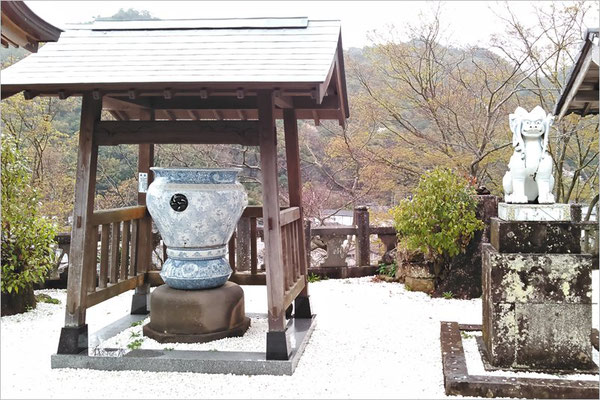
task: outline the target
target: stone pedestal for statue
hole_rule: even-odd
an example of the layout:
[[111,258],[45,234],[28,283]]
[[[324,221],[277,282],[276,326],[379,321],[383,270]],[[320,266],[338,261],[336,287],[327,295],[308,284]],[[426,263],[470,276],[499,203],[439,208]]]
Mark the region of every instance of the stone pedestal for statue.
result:
[[570,221],[569,206],[564,204],[544,205],[528,204],[518,205],[500,203],[499,208],[499,217],[491,220],[491,243],[483,246],[482,253],[483,275],[483,337],[490,363],[495,367],[532,370],[587,370],[597,368],[592,360],[592,346],[590,338],[592,327],[591,283],[591,255],[581,254],[580,240],[581,230]]

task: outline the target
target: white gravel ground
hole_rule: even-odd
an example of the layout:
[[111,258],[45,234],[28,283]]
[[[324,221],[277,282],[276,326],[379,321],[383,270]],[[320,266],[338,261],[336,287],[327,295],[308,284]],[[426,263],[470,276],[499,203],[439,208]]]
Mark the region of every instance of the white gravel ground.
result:
[[[373,283],[370,278],[330,280],[310,284],[312,307],[318,315],[317,326],[293,376],[249,376],[213,375],[186,373],[116,372],[65,369],[50,370],[50,355],[55,352],[64,317],[65,290],[41,290],[62,301],[60,305],[40,304],[37,309],[22,315],[1,318],[1,380],[0,397],[5,398],[393,398],[444,398],[439,338],[440,321],[457,321],[461,323],[481,323],[481,300],[457,300],[433,299],[424,294],[405,291],[403,285],[391,283]],[[93,332],[129,313],[131,291],[93,307],[88,312],[89,331]],[[264,348],[265,321],[255,320],[247,342],[235,339],[216,342],[203,348],[257,351]],[[246,311],[252,313],[266,313],[266,287],[245,287]],[[598,328],[598,271],[594,271],[594,327]],[[112,340],[129,342],[131,333],[127,332]],[[143,347],[164,346],[145,338]]]

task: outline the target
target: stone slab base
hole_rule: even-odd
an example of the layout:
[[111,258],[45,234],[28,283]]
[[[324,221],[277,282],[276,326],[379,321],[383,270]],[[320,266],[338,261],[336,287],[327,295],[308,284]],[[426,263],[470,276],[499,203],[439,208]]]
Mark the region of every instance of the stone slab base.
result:
[[446,395],[454,395],[478,397],[496,397],[505,398],[510,397],[523,398],[564,399],[582,398],[591,399],[598,399],[600,394],[599,381],[591,381],[541,378],[520,378],[508,376],[469,375],[464,350],[462,343],[461,331],[466,330],[481,330],[481,325],[477,326],[472,325],[465,329],[456,322],[441,322],[441,328],[440,337],[445,391]]
[[163,343],[194,343],[211,341],[227,337],[243,335],[250,325],[250,320],[245,315],[243,288],[232,282],[227,282],[222,286],[214,289],[198,290],[179,290],[163,285],[155,289],[151,295],[151,303],[150,323],[144,326],[143,331],[145,335]]
[[498,203],[498,217],[503,220],[508,221],[571,221],[571,208],[569,204],[520,204]]
[[[288,322],[286,329],[290,338],[291,350],[290,360],[267,360],[265,353],[257,352],[215,351],[147,350],[107,349],[99,352],[87,351],[77,354],[55,354],[51,356],[51,368],[77,368],[112,371],[132,370],[158,372],[190,372],[214,374],[253,375],[289,375],[293,374],[316,325],[316,314],[312,318],[304,319],[293,319]],[[120,332],[130,327],[130,318],[123,318]]]
[[482,247],[483,261],[483,334],[491,364],[498,367],[552,369],[587,369],[594,368],[590,338],[592,319],[591,290],[591,256],[579,254],[549,254],[499,253],[488,243]]

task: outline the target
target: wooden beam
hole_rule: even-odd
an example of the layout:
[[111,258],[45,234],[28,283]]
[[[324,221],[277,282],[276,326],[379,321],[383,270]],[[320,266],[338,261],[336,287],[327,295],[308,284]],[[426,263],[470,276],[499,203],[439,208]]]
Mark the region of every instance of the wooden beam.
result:
[[117,222],[143,218],[147,213],[146,208],[143,204],[142,206],[134,206],[114,209],[102,210],[94,212],[90,218],[90,223],[95,226]]
[[[105,109],[129,109],[152,108],[156,110],[238,110],[257,109],[257,100],[256,96],[246,96],[242,98],[221,96],[204,99],[198,96],[179,96],[168,100],[161,97],[139,97],[132,99],[125,96],[111,96],[104,104]],[[319,105],[315,99],[305,96],[289,96],[284,94],[285,92],[281,91],[281,96],[275,98],[275,105],[282,108],[313,109],[330,109],[335,110],[339,109],[339,101],[335,95],[327,95]],[[285,104],[291,100],[294,104]]]
[[87,290],[86,289],[87,280],[92,268],[96,268],[95,248],[97,244],[92,241],[94,227],[89,219],[93,215],[97,164],[98,147],[94,142],[94,126],[101,118],[102,102],[93,99],[91,93],[84,93],[82,100],[78,152],[78,157],[76,173],[75,196],[73,216],[74,220],[72,229],[69,262],[65,321],[65,327],[79,327],[85,324]]
[[340,102],[339,118],[338,121],[340,126],[345,129],[346,127],[345,108],[346,110],[345,103],[345,99],[343,95],[343,91],[342,74],[339,64],[337,61],[337,52],[336,57],[334,79],[335,79],[334,84],[336,88],[337,92],[337,96]]
[[255,146],[259,144],[258,135],[260,124],[256,121],[123,121],[102,121],[97,123],[94,137],[98,145],[137,144],[167,144],[171,143],[184,144],[238,144],[250,146]]
[[287,308],[302,292],[306,287],[306,283],[307,281],[305,276],[300,276],[299,278],[286,292],[284,296],[284,307]]
[[[149,214],[146,214],[145,218],[140,221],[138,232],[138,271],[145,272],[149,270],[151,265],[152,250],[152,220]],[[154,144],[140,144],[138,158],[138,174],[142,173],[146,174],[148,187],[153,179],[153,175],[150,169],[154,164]],[[147,110],[142,112],[141,117],[145,120],[154,121],[154,111]],[[138,192],[138,205],[146,207],[146,192]]]
[[260,152],[262,179],[263,211],[265,250],[265,258],[269,314],[268,323],[270,332],[276,331],[284,332],[286,324],[284,303],[284,286],[282,242],[279,217],[280,211],[278,202],[279,196],[278,183],[276,129],[273,111],[273,98],[272,91],[259,91],[258,95],[260,134]]
[[121,281],[115,284],[110,284],[105,288],[97,291],[88,295],[87,296],[86,303],[87,309],[102,302],[141,285],[144,283],[145,274],[140,273],[136,276]]
[[300,219],[300,208],[298,207],[290,207],[290,208],[283,210],[280,211],[280,226],[288,225],[289,224]]
[[284,123],[285,145],[288,180],[288,189],[290,201],[290,206],[295,207],[302,207],[302,189],[300,165],[298,130],[296,111],[292,109],[287,109],[283,111],[284,115]]
[[583,91],[579,90],[576,94],[574,98],[574,101],[588,102],[598,102],[599,100],[599,91],[597,90]]
[[313,110],[312,112],[312,116],[314,121],[315,126],[320,126],[320,120],[317,111]]

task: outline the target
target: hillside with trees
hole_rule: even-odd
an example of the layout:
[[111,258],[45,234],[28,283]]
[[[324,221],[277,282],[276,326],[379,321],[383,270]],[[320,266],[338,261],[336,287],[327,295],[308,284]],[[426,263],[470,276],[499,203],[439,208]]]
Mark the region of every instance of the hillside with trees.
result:
[[[597,12],[593,4],[581,2],[567,7],[558,3],[537,10],[536,18],[522,19],[503,6],[497,11],[506,29],[491,38],[487,47],[444,45],[443,13],[437,11],[418,23],[418,28],[407,27],[404,42],[393,30],[375,33],[372,45],[360,49],[352,48],[345,52],[351,118],[345,130],[331,122],[323,122],[317,127],[312,120],[300,123],[301,164],[307,216],[321,217],[322,210],[348,208],[360,204],[390,207],[411,194],[423,173],[436,167],[449,167],[501,196],[501,181],[511,152],[508,116],[518,105],[531,110],[536,104],[551,112],[577,53],[585,30],[583,23],[586,13]],[[37,98],[27,101],[20,94],[2,101],[2,136],[13,140],[25,156],[31,172],[31,184],[39,190],[41,214],[53,218],[62,232],[70,229],[75,176],[77,132],[79,123],[80,99]],[[589,203],[598,193],[598,118],[568,116],[552,127],[550,149],[555,167],[557,201]],[[260,202],[260,166],[257,148],[223,145],[156,145],[155,165],[195,167],[235,166],[243,169],[241,180],[248,191],[251,205]],[[137,150],[135,146],[120,145],[100,148],[97,181],[97,208],[102,209],[133,205],[137,197]],[[121,10],[109,19],[154,19],[147,11]],[[21,49],[1,49],[3,68],[27,55]],[[279,167],[282,202],[287,196],[285,153],[280,145]],[[283,130],[281,125],[278,133],[283,143]]]

